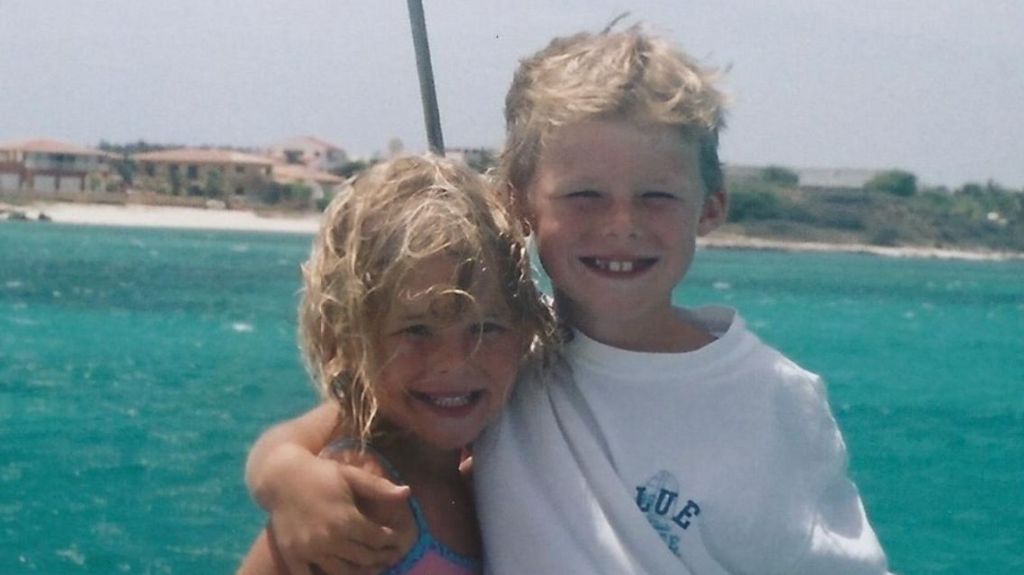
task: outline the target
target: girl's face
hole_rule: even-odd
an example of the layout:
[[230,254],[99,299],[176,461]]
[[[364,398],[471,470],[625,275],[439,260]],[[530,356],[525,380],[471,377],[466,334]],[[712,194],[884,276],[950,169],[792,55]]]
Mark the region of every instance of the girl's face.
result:
[[472,289],[476,305],[467,305],[464,312],[449,318],[437,311],[456,296],[437,296],[437,292],[452,284],[456,269],[455,258],[438,256],[425,261],[409,274],[397,297],[384,317],[377,352],[383,363],[374,390],[381,416],[394,426],[411,434],[430,447],[447,450],[460,448],[472,442],[501,409],[514,382],[525,347],[525,340],[518,326],[511,322],[511,313],[492,272],[483,274]]

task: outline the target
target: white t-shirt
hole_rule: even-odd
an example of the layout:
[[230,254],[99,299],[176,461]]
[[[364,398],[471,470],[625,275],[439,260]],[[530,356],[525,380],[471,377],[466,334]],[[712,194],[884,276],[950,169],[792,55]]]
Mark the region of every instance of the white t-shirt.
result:
[[822,381],[758,340],[732,309],[713,307],[692,311],[679,310],[719,339],[699,349],[684,353],[637,353],[606,346],[577,332],[567,348],[567,367],[524,376],[499,421],[482,436],[475,447],[475,484],[488,574],[543,573],[836,574],[886,574],[886,558],[866,517],[857,489],[847,476],[845,445],[828,407]]

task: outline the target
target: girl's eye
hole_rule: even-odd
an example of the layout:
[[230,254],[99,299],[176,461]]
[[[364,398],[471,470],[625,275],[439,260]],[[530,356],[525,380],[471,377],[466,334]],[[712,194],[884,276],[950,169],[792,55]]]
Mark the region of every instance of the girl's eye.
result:
[[430,335],[430,329],[427,325],[420,324],[407,326],[399,330],[398,334],[416,337],[425,337]]
[[472,328],[473,333],[482,335],[500,333],[506,332],[508,328],[502,324],[494,321],[484,321],[480,323],[474,324]]

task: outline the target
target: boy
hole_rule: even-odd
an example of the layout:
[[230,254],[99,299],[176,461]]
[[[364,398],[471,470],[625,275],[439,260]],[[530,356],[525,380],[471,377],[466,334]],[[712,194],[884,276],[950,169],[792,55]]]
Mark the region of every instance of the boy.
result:
[[[475,485],[487,570],[492,573],[886,573],[886,559],[866,518],[857,490],[846,475],[846,451],[819,380],[758,340],[733,310],[714,307],[690,311],[672,306],[671,293],[691,264],[697,238],[724,222],[728,203],[717,155],[717,132],[722,126],[723,98],[708,74],[665,41],[636,29],[558,39],[519,66],[506,101],[507,140],[500,170],[515,209],[527,224],[553,285],[558,316],[573,329],[564,367],[525,374],[501,418],[475,446]],[[285,472],[261,474],[254,453],[249,482],[264,494],[288,492]],[[306,433],[297,425],[285,437]],[[366,535],[364,542],[386,542]]]

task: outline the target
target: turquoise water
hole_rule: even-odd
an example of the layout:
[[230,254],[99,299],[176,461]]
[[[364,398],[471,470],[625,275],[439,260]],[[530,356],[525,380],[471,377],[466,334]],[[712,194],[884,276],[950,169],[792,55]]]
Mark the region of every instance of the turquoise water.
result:
[[[243,461],[250,443],[264,426],[313,404],[314,395],[300,366],[294,338],[294,308],[299,279],[297,265],[307,252],[308,236],[89,228],[11,222],[0,225],[0,573],[229,573],[263,521],[241,485]],[[678,297],[686,305],[720,301],[740,308],[755,331],[828,381],[831,400],[851,452],[851,468],[894,569],[902,573],[1024,573],[1024,262],[986,263],[888,259],[857,255],[704,251]]]

